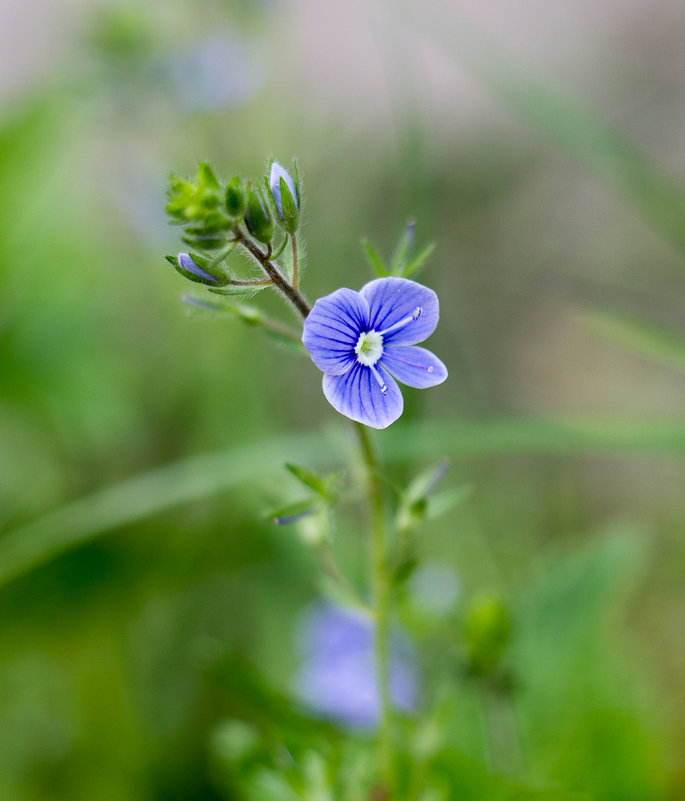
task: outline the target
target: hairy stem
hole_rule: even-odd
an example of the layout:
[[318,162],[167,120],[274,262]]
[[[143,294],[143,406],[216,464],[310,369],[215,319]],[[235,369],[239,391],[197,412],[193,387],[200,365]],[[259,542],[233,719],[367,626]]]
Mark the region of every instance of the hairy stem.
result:
[[267,276],[281,293],[285,296],[301,315],[306,318],[310,310],[310,306],[302,295],[294,286],[290,285],[278,268],[270,259],[270,251],[264,252],[236,226],[233,230],[235,237],[259,263]]
[[299,285],[299,272],[297,239],[295,234],[290,234],[292,254],[292,287],[297,290]]
[[375,632],[375,656],[380,708],[379,744],[382,776],[389,799],[395,799],[395,766],[393,740],[393,729],[390,694],[390,624],[391,594],[384,496],[378,462],[371,441],[369,429],[362,424],[356,423],[366,472],[369,506],[371,517],[371,576],[376,627]]
[[272,285],[273,281],[269,278],[265,278],[263,279],[253,279],[249,280],[239,279],[231,279],[231,285],[242,286],[261,286]]

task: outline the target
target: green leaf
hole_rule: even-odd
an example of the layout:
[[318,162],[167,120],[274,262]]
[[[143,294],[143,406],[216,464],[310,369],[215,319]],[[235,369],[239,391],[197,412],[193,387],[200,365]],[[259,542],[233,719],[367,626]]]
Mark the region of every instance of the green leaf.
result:
[[414,244],[416,223],[414,220],[409,220],[398,241],[395,252],[392,259],[390,273],[394,276],[402,276],[408,264],[412,249]]
[[328,493],[328,485],[326,481],[313,471],[307,468],[290,463],[286,463],[285,467],[304,485],[315,492],[322,497],[326,497]]
[[268,513],[265,517],[270,518],[274,524],[281,525],[287,525],[298,521],[316,512],[320,507],[320,501],[315,498],[311,498],[286,505]]
[[197,183],[202,189],[216,190],[220,189],[220,184],[211,166],[205,162],[198,162]]
[[283,332],[276,328],[267,327],[263,325],[262,329],[266,335],[275,340],[278,344],[299,355],[308,355],[308,353],[302,342],[293,338],[290,334]]
[[214,315],[221,314],[226,315],[230,313],[226,306],[204,299],[194,296],[185,294],[181,297],[181,301],[190,308],[201,312],[205,312]]
[[403,277],[408,277],[422,267],[432,254],[435,248],[435,243],[430,243],[420,251],[420,253],[408,262],[402,274]]
[[368,239],[364,238],[361,242],[362,247],[366,256],[370,266],[378,277],[385,277],[391,275],[382,258],[371,244]]
[[416,476],[411,482],[407,488],[405,495],[409,502],[425,497],[433,492],[441,481],[449,467],[449,460],[443,458],[438,464],[423,471]]
[[473,485],[469,484],[464,484],[457,488],[440,493],[432,495],[428,498],[426,514],[426,519],[435,519],[456,508],[470,498],[473,493]]
[[580,313],[579,320],[589,329],[600,336],[660,363],[685,371],[685,336],[677,334],[633,317],[616,313],[600,311],[589,311]]

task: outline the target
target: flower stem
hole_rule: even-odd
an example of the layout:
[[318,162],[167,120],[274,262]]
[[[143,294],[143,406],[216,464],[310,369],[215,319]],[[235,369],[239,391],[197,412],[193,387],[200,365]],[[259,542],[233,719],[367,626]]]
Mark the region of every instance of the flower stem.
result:
[[395,767],[393,727],[390,694],[390,625],[391,593],[384,497],[378,463],[368,428],[362,424],[356,423],[368,485],[368,499],[371,518],[371,574],[373,593],[373,605],[376,623],[375,652],[377,681],[380,703],[379,749],[382,774],[388,799],[395,799]]
[[297,290],[299,285],[299,275],[298,252],[297,240],[295,234],[291,234],[290,239],[291,239],[292,257],[292,285],[295,290]]
[[241,231],[239,227],[235,225],[233,232],[236,239],[257,261],[279,291],[283,294],[304,318],[308,317],[310,306],[297,288],[288,283],[286,279],[275,264],[270,259],[270,249],[266,252],[262,251],[254,242]]
[[[375,658],[377,683],[380,703],[379,754],[385,801],[394,801],[396,797],[396,780],[393,725],[390,694],[390,634],[391,584],[385,506],[382,482],[378,463],[368,428],[362,424],[356,423],[366,475],[371,525],[370,559],[373,600],[373,611],[375,618]],[[235,239],[255,258],[274,285],[306,320],[311,308],[298,289],[298,257],[296,237],[292,235],[291,240],[293,259],[292,284],[288,281],[271,259],[271,247],[265,253],[235,225],[233,232]]]

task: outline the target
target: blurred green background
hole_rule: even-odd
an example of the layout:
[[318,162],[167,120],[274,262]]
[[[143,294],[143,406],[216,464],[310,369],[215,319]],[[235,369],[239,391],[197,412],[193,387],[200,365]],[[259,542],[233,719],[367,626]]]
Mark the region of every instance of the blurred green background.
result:
[[[318,595],[315,561],[293,533],[264,523],[263,510],[299,492],[281,470],[284,461],[334,468],[346,460],[345,425],[326,404],[313,366],[231,319],[199,319],[178,302],[187,287],[161,258],[180,247],[163,214],[165,178],[207,159],[225,174],[259,175],[271,155],[285,163],[297,155],[305,185],[306,292],[311,300],[340,286],[358,288],[370,277],[358,242],[365,235],[387,255],[408,218],[416,216],[418,241],[438,246],[420,280],[437,289],[443,316],[430,346],[448,365],[450,381],[431,392],[407,391],[405,416],[379,440],[398,481],[446,455],[452,484],[471,483],[474,493],[457,511],[428,525],[421,544],[427,558],[453,567],[461,587],[456,609],[476,592],[498,592],[511,604],[514,636],[509,660],[520,684],[516,702],[530,780],[587,792],[601,800],[681,799],[685,794],[685,537],[685,379],[685,271],[684,10],[679,3],[617,2],[364,2],[169,0],[135,4],[9,0],[0,11],[0,378],[0,798],[11,800],[185,801],[234,798],[215,732],[227,719],[246,716],[231,676],[208,666],[208,648],[238,654],[280,692],[288,692],[299,660],[294,645],[298,616]],[[453,743],[476,764],[488,761],[469,689],[455,685],[448,727]],[[363,547],[354,516],[339,523],[336,548],[345,567],[361,584]],[[426,697],[436,674],[425,666]]]

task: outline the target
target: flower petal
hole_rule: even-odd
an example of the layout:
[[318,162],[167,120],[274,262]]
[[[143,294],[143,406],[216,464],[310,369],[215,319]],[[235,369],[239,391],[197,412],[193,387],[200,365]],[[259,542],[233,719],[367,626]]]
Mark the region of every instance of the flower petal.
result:
[[409,386],[417,388],[426,388],[440,384],[446,379],[448,374],[445,365],[432,353],[424,348],[413,346],[391,346],[384,349],[381,362],[399,381]]
[[324,372],[333,375],[341,375],[349,370],[356,359],[355,348],[361,332],[367,328],[369,310],[367,302],[356,292],[347,288],[342,288],[317,300],[304,323],[302,340],[316,366]]
[[351,419],[377,429],[385,428],[398,419],[403,410],[403,398],[398,386],[394,379],[378,364],[377,367],[387,387],[387,392],[383,393],[370,367],[357,363],[343,375],[326,374],[323,378],[323,391],[326,398],[337,411]]
[[426,339],[436,328],[439,318],[439,304],[436,292],[411,280],[397,277],[378,278],[368,283],[361,289],[360,294],[369,304],[370,310],[369,324],[372,330],[382,331],[407,318],[411,318],[418,308],[422,309],[419,317],[411,320],[405,325],[384,336],[384,344],[413,345]]

